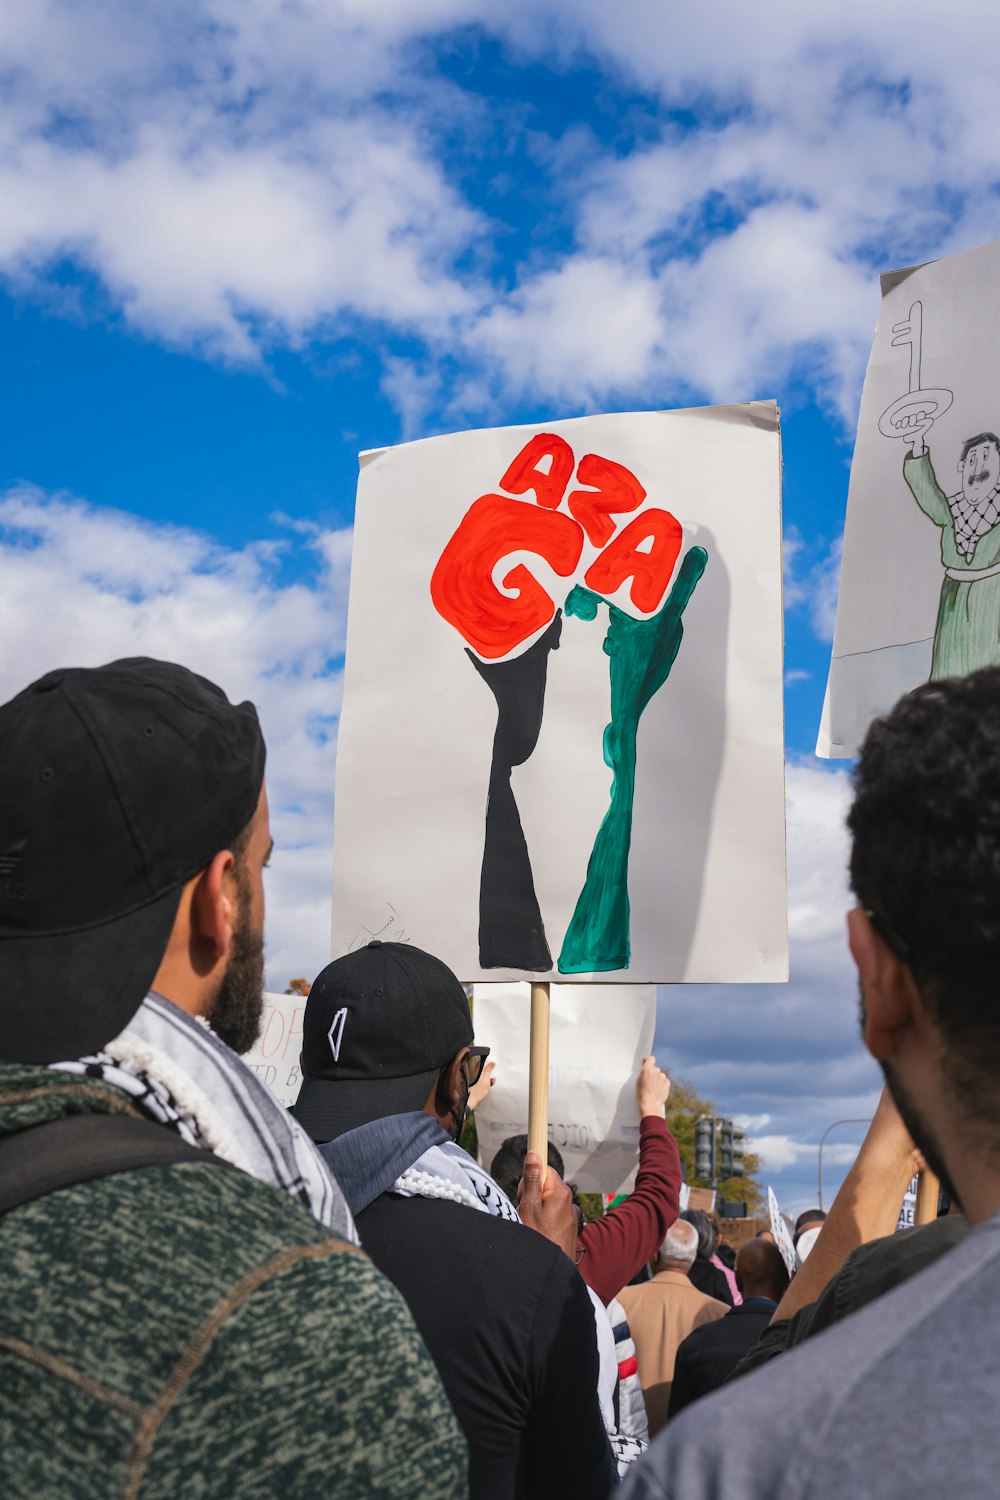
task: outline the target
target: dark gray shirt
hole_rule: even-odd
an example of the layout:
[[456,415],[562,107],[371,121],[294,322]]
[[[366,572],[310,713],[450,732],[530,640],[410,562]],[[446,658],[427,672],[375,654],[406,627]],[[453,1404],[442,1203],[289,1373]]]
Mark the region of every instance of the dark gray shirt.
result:
[[915,1495],[962,1493],[963,1500],[993,1500],[1000,1489],[1000,1424],[992,1418],[1000,1392],[1000,1213],[925,1270],[875,1302],[768,1365],[693,1406],[670,1425],[633,1469],[620,1493],[629,1500],[908,1500]]

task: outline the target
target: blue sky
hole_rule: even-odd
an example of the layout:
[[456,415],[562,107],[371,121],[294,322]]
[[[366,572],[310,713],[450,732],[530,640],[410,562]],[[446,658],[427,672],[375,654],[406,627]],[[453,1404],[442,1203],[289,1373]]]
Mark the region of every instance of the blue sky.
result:
[[[842,942],[845,771],[812,758],[829,650],[854,419],[878,301],[878,273],[997,236],[995,13],[983,4],[842,4],[833,23],[813,7],[516,1],[501,14],[476,0],[181,0],[154,9],[106,0],[8,0],[0,16],[0,588],[7,694],[52,665],[144,651],[185,659],[261,705],[269,740],[278,852],[270,895],[269,981],[276,987],[326,961],[332,785],[357,451],[418,435],[608,410],[777,397],[783,418],[791,979],[788,988],[662,991],[657,1050],[725,1110],[750,1120],[780,1198],[791,1209],[812,1201],[818,1133],[835,1118],[869,1113],[878,1079],[856,1040],[854,987]],[[828,1193],[851,1153],[829,1153]]]

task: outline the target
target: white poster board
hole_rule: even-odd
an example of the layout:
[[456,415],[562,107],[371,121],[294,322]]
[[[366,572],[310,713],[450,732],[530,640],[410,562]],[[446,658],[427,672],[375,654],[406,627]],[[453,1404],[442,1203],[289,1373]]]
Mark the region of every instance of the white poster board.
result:
[[1000,338],[1000,241],[882,278],[883,297],[863,391],[849,490],[839,601],[829,677],[817,753],[831,757],[855,755],[870,721],[927,678],[959,675],[1000,660]]
[[254,1048],[243,1056],[243,1060],[269,1088],[283,1106],[288,1108],[297,1098],[301,1082],[299,1060],[302,1044],[303,1017],[307,999],[302,995],[265,993],[260,1035]]
[[916,1207],[919,1179],[919,1174],[914,1174],[908,1186],[902,1202],[896,1228],[897,1233],[915,1226]]
[[790,1277],[794,1276],[797,1268],[796,1253],[792,1234],[785,1218],[781,1212],[773,1189],[768,1186],[768,1201],[771,1229],[778,1249],[782,1256]]
[[333,953],[349,951],[374,937],[411,942],[444,959],[465,983],[533,977],[567,981],[782,981],[788,978],[785,891],[780,580],[780,454],[776,407],[766,404],[582,418],[550,424],[459,433],[361,455],[335,803]]
[[[549,1138],[563,1156],[567,1178],[582,1192],[611,1194],[632,1189],[638,1159],[639,1119],[634,1080],[652,1048],[656,1002],[654,986],[593,986],[561,984],[551,986],[550,1015]],[[475,1113],[481,1162],[488,1168],[505,1138],[527,1132],[530,986],[526,984],[475,985],[473,995],[476,1042],[491,1047],[490,1060],[496,1062],[496,1082]]]

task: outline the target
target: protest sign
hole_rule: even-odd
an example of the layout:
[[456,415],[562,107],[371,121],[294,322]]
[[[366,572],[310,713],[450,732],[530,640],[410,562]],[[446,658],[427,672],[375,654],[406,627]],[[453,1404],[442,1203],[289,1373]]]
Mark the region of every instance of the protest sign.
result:
[[773,1189],[768,1186],[768,1201],[771,1230],[790,1276],[794,1276],[797,1267],[796,1254],[791,1231],[786,1220],[781,1212]]
[[691,1209],[703,1211],[707,1213],[715,1213],[717,1204],[717,1193],[715,1189],[682,1184],[682,1195],[681,1210]]
[[243,1060],[269,1088],[281,1104],[286,1107],[294,1103],[298,1095],[301,1082],[299,1059],[302,1043],[302,1028],[306,999],[301,993],[296,995],[265,993],[260,1035],[254,1048],[243,1056]]
[[870,721],[922,681],[963,674],[1000,660],[1000,347],[995,332],[1000,303],[1000,241],[882,278],[883,297],[863,391],[849,490],[836,629],[817,754],[833,757],[855,755]]
[[919,1178],[919,1173],[913,1176],[907,1189],[903,1199],[896,1227],[896,1233],[913,1227],[916,1221],[915,1216]]
[[[651,1052],[655,1018],[655,986],[591,986],[563,984],[551,988],[552,1065],[550,1070],[548,1136],[563,1156],[567,1177],[583,1192],[615,1193],[632,1189],[637,1162],[640,1125],[634,1084],[643,1060]],[[497,1080],[476,1112],[480,1159],[488,1169],[504,1138],[528,1131],[528,984],[486,984],[473,987],[476,1040],[490,1047]]]
[[374,938],[412,942],[443,958],[463,980],[780,981],[787,979],[781,678],[779,439],[774,403],[597,417],[433,438],[361,455],[335,805],[333,951],[346,952]]

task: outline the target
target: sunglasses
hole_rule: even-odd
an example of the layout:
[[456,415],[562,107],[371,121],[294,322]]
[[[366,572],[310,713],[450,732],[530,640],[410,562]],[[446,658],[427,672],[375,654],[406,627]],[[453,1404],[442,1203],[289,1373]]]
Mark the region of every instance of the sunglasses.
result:
[[481,1076],[490,1051],[489,1047],[470,1047],[466,1056],[463,1060],[463,1065],[466,1069],[466,1076],[470,1089],[478,1082]]

